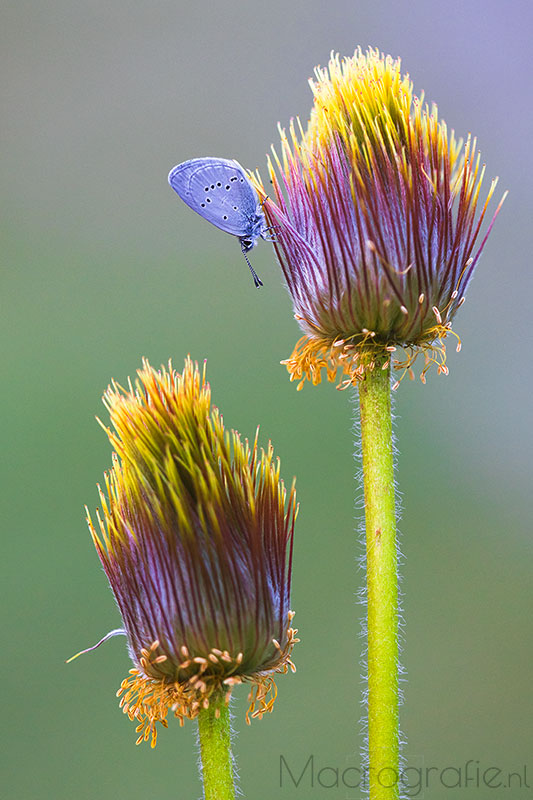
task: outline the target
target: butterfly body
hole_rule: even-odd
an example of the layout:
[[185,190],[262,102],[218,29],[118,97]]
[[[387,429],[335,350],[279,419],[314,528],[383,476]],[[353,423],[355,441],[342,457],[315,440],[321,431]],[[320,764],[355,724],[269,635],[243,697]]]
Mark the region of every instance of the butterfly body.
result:
[[268,238],[268,228],[258,195],[241,165],[235,160],[210,157],[192,159],[179,164],[171,170],[168,179],[171,186],[188,206],[219,229],[238,238],[241,245],[241,249],[251,271],[256,286],[262,285],[246,255],[255,245],[259,237]]

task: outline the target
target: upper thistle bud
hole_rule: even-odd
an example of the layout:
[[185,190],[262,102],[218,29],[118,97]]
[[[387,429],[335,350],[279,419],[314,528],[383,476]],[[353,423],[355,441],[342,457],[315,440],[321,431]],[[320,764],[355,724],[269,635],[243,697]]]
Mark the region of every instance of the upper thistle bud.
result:
[[321,369],[326,368],[329,380],[334,380],[338,368],[349,377],[343,385],[351,384],[377,363],[385,364],[396,347],[406,348],[407,360],[395,364],[409,368],[421,349],[427,356],[422,378],[431,361],[437,360],[440,371],[446,372],[444,340],[451,331],[451,321],[461,303],[495,217],[478,245],[479,232],[497,181],[493,181],[479,214],[478,199],[484,170],[474,141],[469,136],[464,147],[438,118],[436,106],[429,107],[414,95],[409,76],[401,73],[400,62],[371,49],[364,55],[359,48],[351,59],[332,56],[327,69],[316,68],[316,80],[310,80],[315,100],[306,132],[291,125],[289,137],[281,130],[281,160],[274,151],[275,166],[268,162],[277,202],[266,197],[264,207],[270,224],[276,225],[276,252],[292,298],[295,316],[305,334],[287,363],[292,378],[319,382]]
[[290,589],[293,528],[296,511],[294,485],[287,496],[271,446],[259,453],[256,441],[243,444],[237,431],[226,432],[219,411],[211,406],[210,385],[188,357],[182,375],[172,369],[156,371],[146,361],[128,392],[114,382],[103,396],[114,430],[107,431],[115,451],[112,469],[105,479],[107,493],[101,491],[102,515],[98,514],[98,533],[88,517],[93,539],[122,616],[134,667],[120,689],[124,711],[138,722],[139,742],[150,737],[155,745],[157,720],[165,725],[169,708],[181,720],[195,717],[200,709],[208,707],[211,697],[229,696],[233,684],[251,682],[249,717],[271,710],[275,691],[271,673],[287,671],[296,632],[291,628]]

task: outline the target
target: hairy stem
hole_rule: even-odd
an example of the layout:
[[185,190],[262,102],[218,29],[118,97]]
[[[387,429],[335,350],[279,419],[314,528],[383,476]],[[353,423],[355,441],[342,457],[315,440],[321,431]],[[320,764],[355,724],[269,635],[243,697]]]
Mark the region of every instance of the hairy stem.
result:
[[367,584],[368,642],[368,743],[370,800],[393,800],[399,797],[398,775],[399,771],[398,652],[398,591],[396,527],[390,383],[390,365],[384,369],[378,362],[359,385],[359,392],[365,508]]
[[202,776],[204,791],[204,800],[234,800],[235,793],[231,744],[229,709],[223,698],[211,702],[208,708],[201,711],[198,716],[198,729],[202,768]]

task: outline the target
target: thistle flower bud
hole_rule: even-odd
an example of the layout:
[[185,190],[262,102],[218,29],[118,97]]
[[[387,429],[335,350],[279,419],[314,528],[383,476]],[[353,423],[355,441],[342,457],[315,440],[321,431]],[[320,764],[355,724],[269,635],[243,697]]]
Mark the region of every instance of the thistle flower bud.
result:
[[166,727],[169,708],[180,721],[193,718],[213,700],[228,699],[234,684],[251,683],[247,721],[272,709],[275,696],[274,673],[294,669],[290,656],[297,632],[291,627],[290,590],[293,530],[296,512],[294,485],[287,494],[270,444],[266,452],[258,450],[257,437],[251,446],[234,431],[226,432],[219,411],[211,405],[210,386],[189,357],[181,375],[171,368],[155,371],[145,359],[134,386],[125,390],[113,382],[103,397],[114,430],[106,430],[115,451],[112,469],[105,479],[106,492],[100,491],[102,511],[97,513],[98,529],[88,520],[94,542],[121,613],[134,667],[118,691],[124,712],[138,723],[138,742],[150,739],[156,745],[156,721]]
[[359,48],[351,59],[332,55],[327,69],[316,68],[316,79],[310,81],[315,100],[306,132],[292,124],[288,136],[281,129],[281,157],[268,162],[276,200],[265,197],[264,208],[270,224],[276,227],[276,251],[293,303],[296,319],[305,334],[286,363],[292,379],[320,381],[323,367],[332,381],[339,370],[348,377],[340,388],[355,382],[376,365],[386,366],[397,347],[405,350],[405,358],[394,365],[409,370],[417,355],[424,351],[426,359],[422,379],[432,361],[446,374],[444,339],[451,333],[451,321],[461,304],[499,207],[479,244],[480,229],[497,181],[493,181],[479,214],[478,201],[484,171],[475,142],[469,136],[464,147],[438,118],[436,106],[428,107],[414,93],[409,77],[401,73],[400,62],[371,49],[364,55]]

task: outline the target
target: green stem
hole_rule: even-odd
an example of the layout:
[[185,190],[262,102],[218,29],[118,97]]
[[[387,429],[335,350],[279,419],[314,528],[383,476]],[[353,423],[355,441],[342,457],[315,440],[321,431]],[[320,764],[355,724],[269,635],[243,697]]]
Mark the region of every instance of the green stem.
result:
[[390,366],[384,369],[381,361],[369,372],[359,386],[359,392],[365,508],[367,583],[368,643],[368,731],[370,800],[393,800],[399,797],[398,774],[399,770],[398,655],[398,599],[397,554],[390,381]]
[[202,775],[204,791],[204,800],[234,800],[235,794],[232,757],[231,750],[229,709],[222,696],[219,700],[212,700],[208,708],[201,711],[198,716],[198,728],[202,767]]

